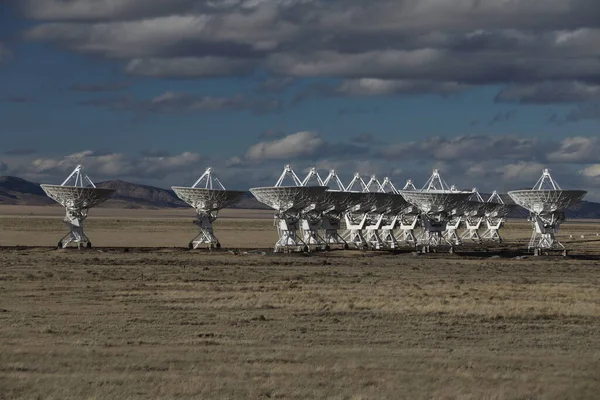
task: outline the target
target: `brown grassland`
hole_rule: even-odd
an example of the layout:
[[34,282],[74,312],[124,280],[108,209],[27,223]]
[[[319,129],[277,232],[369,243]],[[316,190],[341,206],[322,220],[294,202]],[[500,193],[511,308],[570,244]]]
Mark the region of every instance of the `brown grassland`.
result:
[[[560,238],[573,250],[573,257],[505,257],[503,253],[429,254],[339,251],[306,255],[279,255],[255,253],[246,249],[270,247],[276,239],[270,212],[225,211],[215,228],[224,247],[240,249],[235,255],[228,252],[187,251],[183,248],[194,234],[192,210],[156,211],[99,209],[91,211],[86,230],[96,248],[89,250],[57,250],[53,248],[64,231],[60,208],[0,207],[0,258],[0,399],[292,398],[379,399],[600,399],[600,236],[600,223],[576,221],[565,224]],[[513,247],[526,246],[530,227],[523,221],[509,221],[503,234]]]

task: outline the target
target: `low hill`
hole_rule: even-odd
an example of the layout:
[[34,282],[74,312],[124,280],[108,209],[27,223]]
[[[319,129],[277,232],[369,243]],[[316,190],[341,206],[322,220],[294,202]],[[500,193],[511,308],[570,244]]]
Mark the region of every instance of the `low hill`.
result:
[[[190,207],[178,198],[172,190],[118,180],[113,180],[97,183],[97,187],[116,189],[116,193],[111,198],[99,207],[126,208],[143,208],[150,209]],[[0,204],[17,205],[34,205],[39,206],[55,204],[53,200],[47,197],[38,183],[31,182],[17,177],[3,176],[0,180]],[[248,192],[243,197],[233,208],[250,209],[269,209],[265,205],[261,204]]]
[[[111,199],[101,205],[101,207],[158,209],[163,208],[183,208],[189,206],[179,199],[172,190],[117,180],[113,180],[98,183],[97,187],[117,189],[117,191]],[[55,204],[53,200],[49,199],[38,184],[17,177],[3,176],[0,179],[0,204],[19,205],[34,205],[39,206]],[[575,219],[600,219],[600,203],[584,201],[567,211],[567,217]],[[256,200],[248,191],[233,208],[248,209],[270,209]],[[523,208],[517,208],[508,216],[514,218],[524,218],[529,214]],[[509,204],[513,203],[508,195],[503,194],[502,199]],[[486,193],[484,199],[490,196]]]

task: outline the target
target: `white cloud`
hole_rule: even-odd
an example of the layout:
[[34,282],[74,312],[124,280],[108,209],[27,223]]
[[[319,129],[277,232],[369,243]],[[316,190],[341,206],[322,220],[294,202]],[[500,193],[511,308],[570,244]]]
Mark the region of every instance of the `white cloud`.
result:
[[600,178],[600,164],[594,164],[586,167],[581,171],[579,172],[582,174],[586,177],[593,178]]
[[426,93],[449,94],[458,92],[467,88],[467,85],[463,85],[456,82],[413,81],[409,80],[387,80],[372,78],[363,78],[359,79],[346,80],[337,87],[336,91],[341,94],[353,96],[388,95],[395,94]]
[[137,58],[128,62],[125,68],[126,72],[133,74],[154,77],[204,77],[234,75],[250,72],[256,63],[251,59],[240,59],[224,57],[207,56],[205,57],[156,58]]
[[161,179],[174,173],[188,170],[197,166],[204,159],[199,154],[187,152],[172,156],[152,157],[145,156],[141,157],[134,157],[121,153],[98,153],[90,150],[86,150],[61,157],[53,158],[37,158],[24,167],[24,173],[31,174],[38,174],[44,176],[56,176],[69,173],[78,164],[83,164],[90,175],[106,178],[130,178]]
[[600,85],[590,84],[574,81],[562,81],[558,82],[546,82],[516,85],[510,86],[500,92],[496,97],[496,101],[503,102],[515,102],[525,104],[573,103],[595,101],[600,100]]
[[325,142],[317,133],[306,131],[301,131],[276,140],[260,142],[250,147],[246,153],[245,158],[250,161],[255,162],[271,160],[290,160],[298,158],[304,158],[314,156],[324,147]]
[[596,137],[581,137],[568,137],[562,140],[558,149],[548,154],[548,160],[557,163],[577,163],[581,164],[588,163],[595,163],[600,162],[600,138]]
[[508,164],[501,166],[495,170],[501,174],[501,178],[506,182],[514,181],[517,182],[531,182],[532,187],[541,174],[545,166],[545,165],[535,162],[526,162],[522,161],[516,163]]

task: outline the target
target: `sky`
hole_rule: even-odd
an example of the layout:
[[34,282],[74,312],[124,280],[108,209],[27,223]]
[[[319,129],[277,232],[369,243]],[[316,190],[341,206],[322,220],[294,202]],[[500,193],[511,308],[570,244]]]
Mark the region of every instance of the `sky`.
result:
[[400,188],[408,178],[420,187],[436,167],[447,182],[460,188],[502,191],[532,187],[546,167],[562,187],[589,190],[588,199],[600,201],[600,1],[594,0],[86,0],[0,0],[0,175],[13,175],[38,182],[59,183],[80,163],[93,180],[119,179],[163,187],[191,184],[210,165],[228,189],[274,185],[285,164],[291,164],[301,177],[314,165],[324,177],[333,168],[347,184],[355,172],[389,178]]

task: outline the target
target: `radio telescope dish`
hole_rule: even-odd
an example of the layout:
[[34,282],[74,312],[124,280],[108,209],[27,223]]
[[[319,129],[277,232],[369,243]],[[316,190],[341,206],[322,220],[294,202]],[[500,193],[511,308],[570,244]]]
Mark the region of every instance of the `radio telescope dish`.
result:
[[[452,216],[459,215],[463,212],[467,202],[472,193],[469,191],[459,191],[448,186],[441,177],[437,168],[421,190],[404,190],[400,191],[401,195],[410,203],[417,207],[420,211],[421,219],[424,229],[423,234],[418,243],[427,246],[438,246],[444,244],[452,245],[452,243],[442,236]],[[460,240],[456,235],[455,239]]]
[[172,189],[179,198],[194,208],[197,214],[195,223],[198,227],[200,231],[198,235],[189,242],[189,249],[195,249],[204,243],[208,244],[210,250],[213,246],[220,249],[221,245],[214,232],[212,223],[218,218],[218,212],[222,209],[230,206],[238,202],[245,192],[239,191],[226,190],[214,173],[212,168],[208,167],[196,182],[190,187],[186,187],[172,186]]
[[116,189],[97,188],[91,179],[84,173],[82,165],[77,165],[73,171],[65,180],[61,185],[52,185],[44,184],[40,185],[46,195],[65,207],[66,211],[64,221],[70,232],[64,236],[58,243],[58,248],[66,248],[72,242],[77,244],[78,248],[84,244],[90,249],[92,245],[91,242],[84,232],[84,220],[87,218],[88,210],[100,204],[108,199],[115,193]]
[[543,249],[561,248],[565,249],[564,245],[555,238],[555,234],[559,231],[560,225],[565,219],[565,210],[581,201],[588,192],[581,190],[562,190],[558,184],[553,180],[548,169],[544,169],[542,175],[532,190],[520,190],[508,192],[508,195],[520,206],[526,209],[530,212],[530,219],[533,227],[533,231],[528,248],[533,249],[536,255]]
[[[300,221],[306,212],[314,210],[317,206],[322,203],[328,188],[327,186],[302,186],[302,182],[295,173],[291,165],[286,165],[280,177],[274,186],[270,187],[263,187],[251,188],[250,191],[258,201],[272,208],[277,211],[274,217],[276,222],[279,238],[275,245],[274,250],[276,252],[288,250],[294,248],[306,251],[310,250],[309,245],[301,238],[298,235]],[[282,186],[286,178],[290,178],[293,182],[293,186]]]

